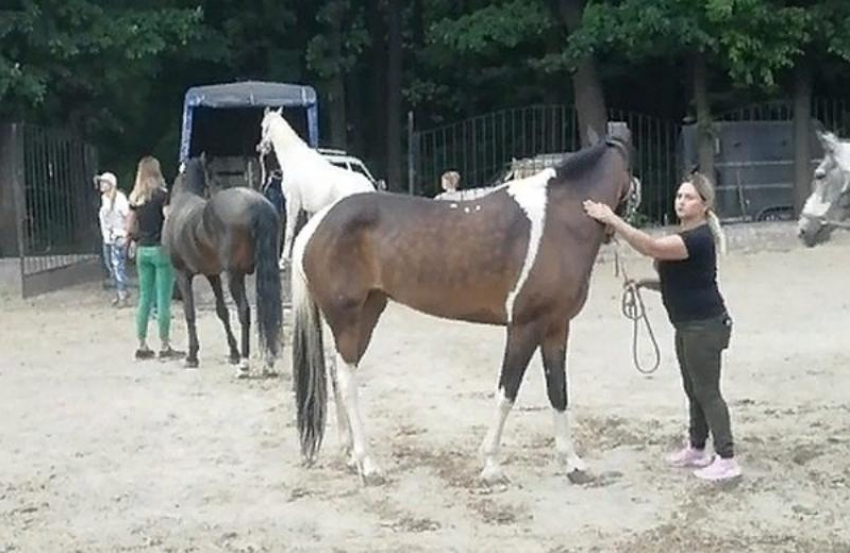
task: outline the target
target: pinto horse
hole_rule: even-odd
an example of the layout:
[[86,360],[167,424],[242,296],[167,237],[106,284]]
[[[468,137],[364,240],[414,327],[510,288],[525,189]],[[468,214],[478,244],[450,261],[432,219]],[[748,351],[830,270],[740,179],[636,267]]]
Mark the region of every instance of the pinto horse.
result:
[[375,188],[365,176],[333,165],[304,142],[283,117],[280,110],[271,110],[267,108],[261,123],[261,139],[256,148],[261,155],[267,154],[273,149],[283,173],[282,189],[286,204],[286,211],[283,249],[281,257],[281,268],[289,259],[299,213],[302,209],[311,215],[346,196],[362,192],[374,192]]
[[486,196],[470,201],[441,201],[391,194],[364,194],[348,197],[313,217],[296,239],[293,261],[293,365],[298,427],[303,455],[308,463],[315,459],[323,438],[328,393],[321,333],[323,315],[333,334],[337,355],[331,373],[343,449],[364,480],[382,480],[381,470],[370,455],[359,408],[355,370],[368,345],[378,319],[390,299],[438,317],[507,327],[507,341],[498,385],[496,412],[480,450],[485,461],[481,477],[488,482],[503,480],[498,458],[502,431],[533,353],[541,349],[548,395],[554,415],[555,449],[574,481],[585,477],[583,462],[573,449],[568,422],[565,359],[570,320],[580,311],[587,297],[590,275],[600,246],[607,235],[603,226],[585,215],[581,202],[590,198],[621,210],[631,196],[629,153],[626,139],[611,138],[575,154],[561,164],[529,178],[505,184]]
[[[163,244],[174,265],[177,283],[182,296],[189,337],[189,348],[186,359],[186,367],[197,367],[199,344],[197,336],[192,280],[198,274],[206,276],[215,295],[217,314],[224,326],[230,351],[229,361],[239,366],[237,377],[248,376],[250,347],[250,309],[245,288],[245,275],[256,272],[257,322],[260,344],[265,354],[265,372],[269,373],[280,352],[282,321],[281,286],[277,265],[277,254],[280,223],[278,215],[272,204],[258,192],[242,187],[225,189],[206,199],[208,190],[206,168],[202,158],[192,158],[187,161],[183,170],[176,180],[163,233]],[[224,300],[220,275],[227,272],[231,296],[236,304],[241,328],[241,356],[229,322],[229,312]]]

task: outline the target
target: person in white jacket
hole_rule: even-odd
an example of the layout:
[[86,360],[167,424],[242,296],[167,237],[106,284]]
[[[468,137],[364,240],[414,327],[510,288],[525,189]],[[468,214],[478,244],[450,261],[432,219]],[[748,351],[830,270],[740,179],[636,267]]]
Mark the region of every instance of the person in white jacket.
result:
[[117,290],[117,296],[112,303],[119,308],[129,305],[129,298],[128,285],[125,267],[127,248],[128,233],[127,224],[130,211],[128,199],[124,193],[117,188],[117,178],[112,172],[105,172],[94,177],[102,196],[102,201],[99,213],[99,219],[103,242],[103,251],[104,261]]

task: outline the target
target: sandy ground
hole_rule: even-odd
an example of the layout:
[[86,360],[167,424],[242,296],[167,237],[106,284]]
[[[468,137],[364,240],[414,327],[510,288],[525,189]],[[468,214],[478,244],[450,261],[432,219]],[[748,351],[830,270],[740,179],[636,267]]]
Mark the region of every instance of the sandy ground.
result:
[[[493,409],[492,394],[504,339],[502,329],[436,320],[394,305],[384,315],[360,371],[362,400],[373,447],[389,478],[385,486],[365,487],[341,463],[335,428],[331,425],[318,466],[308,469],[299,464],[288,358],[279,364],[283,374],[279,379],[232,380],[220,326],[207,300],[200,315],[201,369],[187,372],[179,363],[134,362],[132,311],[109,308],[109,294],[96,285],[81,286],[26,301],[4,299],[0,316],[0,552],[181,551],[850,551],[850,350],[847,346],[850,327],[850,239],[815,249],[731,254],[722,265],[722,286],[736,324],[723,378],[745,477],[723,486],[701,484],[689,472],[667,470],[660,459],[683,436],[685,405],[671,345],[671,333],[657,297],[645,298],[664,354],[660,370],[649,378],[637,373],[630,359],[631,325],[619,314],[619,284],[608,262],[596,267],[588,303],[573,325],[568,358],[573,431],[579,449],[596,479],[591,485],[571,485],[554,459],[551,421],[539,357],[534,359],[505,432],[503,456],[510,485],[492,488],[479,484],[476,451]],[[175,315],[175,342],[186,343],[179,305]],[[630,261],[631,273],[646,272],[647,262]]]

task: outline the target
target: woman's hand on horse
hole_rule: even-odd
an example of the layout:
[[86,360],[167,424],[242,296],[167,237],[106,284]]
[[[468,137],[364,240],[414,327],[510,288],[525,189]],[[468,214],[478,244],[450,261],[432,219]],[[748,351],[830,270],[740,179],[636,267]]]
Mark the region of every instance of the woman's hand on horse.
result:
[[590,200],[584,200],[583,205],[584,209],[588,216],[604,224],[609,225],[613,223],[616,219],[616,216],[608,205]]

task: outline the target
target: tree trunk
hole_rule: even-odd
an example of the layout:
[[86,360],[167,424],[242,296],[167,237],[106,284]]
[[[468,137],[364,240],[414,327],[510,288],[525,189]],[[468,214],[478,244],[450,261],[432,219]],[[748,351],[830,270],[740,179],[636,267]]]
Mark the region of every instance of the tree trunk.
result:
[[328,84],[328,99],[330,118],[330,146],[344,150],[347,149],[347,125],[345,99],[345,87],[343,75],[338,74],[332,78]]
[[[327,91],[330,117],[330,127],[331,145],[336,148],[347,149],[347,126],[345,86],[345,77],[341,68],[329,79]],[[340,17],[333,25],[330,38],[332,59],[340,60],[342,53],[342,22]]]
[[370,169],[376,178],[385,178],[387,169],[386,135],[387,127],[385,95],[388,80],[387,73],[387,62],[386,21],[380,7],[380,0],[368,0],[365,5],[366,25],[370,38],[370,45],[368,69],[369,73],[368,83],[364,83],[369,99],[368,115],[370,119],[366,125],[367,141],[365,145],[369,156],[374,164]]
[[714,169],[715,139],[713,131],[707,80],[707,68],[704,54],[697,52],[692,56],[693,90],[697,121],[697,136],[699,171],[707,177],[716,185],[716,177]]
[[[591,55],[579,62],[572,78],[575,106],[578,115],[579,135],[582,146],[588,146],[606,134],[607,120],[607,113],[602,85],[599,78],[595,61]],[[559,0],[558,5],[560,16],[568,31],[572,32],[580,27],[585,0]]]
[[403,190],[402,167],[402,113],[401,109],[402,97],[402,46],[400,4],[399,0],[388,0],[388,56],[387,89],[387,182],[389,190],[398,191]]
[[811,167],[810,137],[811,121],[811,100],[812,94],[811,73],[806,59],[800,59],[795,67],[794,76],[794,190],[793,198],[795,215],[799,215],[811,191],[812,172]]

